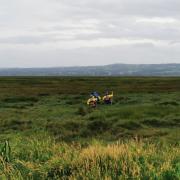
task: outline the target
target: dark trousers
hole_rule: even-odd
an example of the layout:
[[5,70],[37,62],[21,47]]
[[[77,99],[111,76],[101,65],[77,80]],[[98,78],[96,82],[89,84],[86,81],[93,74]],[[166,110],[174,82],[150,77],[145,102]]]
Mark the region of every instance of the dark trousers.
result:
[[110,99],[108,100],[104,100],[104,103],[107,104],[111,104],[112,102]]

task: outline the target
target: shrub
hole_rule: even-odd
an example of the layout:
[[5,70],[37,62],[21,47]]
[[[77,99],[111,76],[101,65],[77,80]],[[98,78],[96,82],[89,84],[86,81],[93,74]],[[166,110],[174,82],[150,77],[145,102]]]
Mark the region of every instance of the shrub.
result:
[[4,99],[3,102],[10,103],[27,102],[37,102],[38,100],[38,98],[34,97],[19,96],[16,97],[9,97]]
[[108,130],[110,127],[110,123],[104,120],[98,119],[100,120],[94,120],[90,122],[87,124],[87,128],[94,132],[95,133],[102,132]]
[[82,116],[86,116],[84,115],[88,114],[87,108],[83,106],[80,106],[78,109],[77,114]]
[[169,121],[167,120],[168,121],[163,120],[162,122],[162,120],[154,119],[150,119],[148,120],[144,120],[142,123],[149,126],[156,127],[170,127],[178,125],[174,122],[170,120]]
[[140,123],[131,121],[127,121],[129,122],[125,122],[124,124],[121,124],[121,127],[131,130],[133,130],[137,129],[142,128],[142,125]]

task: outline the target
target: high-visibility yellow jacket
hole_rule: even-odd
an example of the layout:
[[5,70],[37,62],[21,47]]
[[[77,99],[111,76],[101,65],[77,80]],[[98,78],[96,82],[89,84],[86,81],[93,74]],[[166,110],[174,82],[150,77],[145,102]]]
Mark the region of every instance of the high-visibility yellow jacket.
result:
[[106,100],[111,100],[113,97],[113,92],[110,94],[106,95],[103,97],[103,101]]
[[97,100],[101,101],[101,97],[99,95],[97,99]]
[[96,103],[97,102],[97,98],[93,97],[92,96],[89,100],[88,98],[87,105],[90,105],[92,103]]

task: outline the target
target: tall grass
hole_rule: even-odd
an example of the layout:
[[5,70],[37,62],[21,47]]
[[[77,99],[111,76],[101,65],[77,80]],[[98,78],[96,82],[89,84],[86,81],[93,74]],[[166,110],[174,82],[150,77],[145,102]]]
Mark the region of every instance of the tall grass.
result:
[[130,140],[126,142],[118,142],[110,144],[106,144],[98,141],[92,141],[85,147],[77,143],[65,144],[67,143],[56,143],[51,137],[46,136],[39,138],[32,137],[30,138],[22,139],[14,144],[12,150],[12,160],[6,163],[0,155],[0,168],[1,178],[22,179],[98,179],[96,180],[103,179],[180,179],[180,145],[172,145],[164,143],[152,143],[139,140]]

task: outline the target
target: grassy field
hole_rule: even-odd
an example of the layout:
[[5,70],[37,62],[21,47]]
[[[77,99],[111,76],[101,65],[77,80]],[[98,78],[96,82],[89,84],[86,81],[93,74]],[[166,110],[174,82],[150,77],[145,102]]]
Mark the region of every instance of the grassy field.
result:
[[[180,78],[135,77],[42,77],[0,77],[0,173],[1,179],[111,179],[180,179]],[[97,90],[102,96],[106,90],[114,90],[114,96],[113,106],[101,104],[95,109],[87,108],[86,102],[90,92]]]

